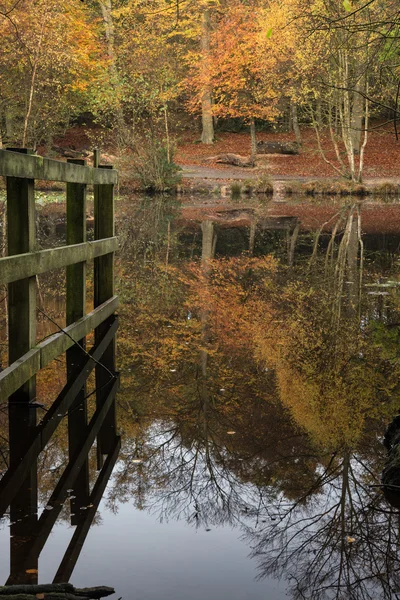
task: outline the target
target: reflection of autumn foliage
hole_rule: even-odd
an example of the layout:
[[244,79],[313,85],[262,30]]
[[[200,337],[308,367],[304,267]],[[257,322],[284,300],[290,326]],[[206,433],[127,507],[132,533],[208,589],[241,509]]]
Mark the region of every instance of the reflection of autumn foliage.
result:
[[366,420],[382,416],[382,410],[390,415],[394,405],[384,407],[388,397],[397,386],[398,374],[381,354],[368,335],[368,330],[362,331],[354,319],[341,318],[339,331],[334,335],[331,326],[331,299],[324,290],[305,290],[299,283],[288,286],[280,298],[280,307],[270,328],[258,329],[255,336],[255,351],[258,359],[275,370],[281,399],[290,409],[296,421],[323,445],[343,445],[355,446],[364,428]]
[[[387,398],[397,386],[397,368],[393,369],[379,345],[371,341],[368,328],[361,329],[353,316],[343,314],[337,334],[332,331],[330,292],[321,286],[312,288],[299,281],[282,283],[282,273],[272,257],[255,258],[243,256],[229,259],[207,261],[207,269],[196,263],[189,264],[182,272],[164,265],[153,265],[136,276],[135,316],[134,327],[121,341],[124,348],[124,363],[132,369],[141,365],[141,374],[154,375],[154,389],[162,390],[164,401],[167,395],[176,406],[187,397],[187,376],[190,371],[196,382],[199,372],[199,350],[206,350],[208,358],[207,373],[209,390],[217,380],[219,387],[228,390],[240,388],[242,379],[248,387],[260,379],[260,372],[268,372],[277,386],[281,402],[289,409],[295,421],[323,446],[352,445],[358,441],[367,420],[391,413],[392,405],[387,406]],[[132,304],[123,308],[131,314],[129,321],[133,323]],[[229,410],[230,396],[225,398],[225,410]],[[204,339],[205,327],[209,333]]]

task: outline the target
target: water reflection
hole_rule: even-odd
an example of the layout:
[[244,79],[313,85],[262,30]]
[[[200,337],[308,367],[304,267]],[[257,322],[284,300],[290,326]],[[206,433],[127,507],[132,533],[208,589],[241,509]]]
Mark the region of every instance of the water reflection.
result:
[[[117,480],[122,500],[134,496],[137,504],[164,519],[183,519],[199,528],[226,524],[239,527],[262,576],[286,577],[293,598],[395,598],[397,591],[399,513],[385,501],[379,482],[385,459],[382,434],[398,407],[398,297],[395,284],[389,285],[385,295],[368,293],[382,275],[381,256],[369,251],[371,241],[362,236],[362,210],[356,203],[343,206],[320,230],[311,242],[296,219],[288,237],[284,229],[280,246],[290,250],[282,263],[282,251],[266,255],[257,244],[257,229],[251,219],[248,225],[249,246],[244,253],[230,252],[235,228],[230,214],[226,221],[206,210],[197,225],[183,222],[169,230],[169,255],[176,259],[165,261],[165,239],[152,244],[152,254],[121,283],[128,302],[124,307],[126,326],[121,343],[125,376],[121,400],[129,446]],[[179,259],[187,255],[189,227],[193,232],[192,244],[197,244],[194,262]],[[231,230],[228,246],[222,232],[228,225]],[[397,281],[396,263],[389,276]],[[239,218],[239,239],[243,240]]]
[[[118,225],[121,244],[117,277],[121,296],[118,360],[122,373],[119,405],[124,444],[108,490],[108,506],[116,512],[121,505],[131,503],[163,522],[184,522],[200,531],[224,526],[237,529],[261,578],[285,579],[290,597],[317,600],[325,598],[397,598],[398,572],[399,511],[386,500],[381,487],[381,475],[388,457],[383,442],[384,432],[399,408],[399,268],[398,253],[400,228],[393,229],[400,213],[398,207],[379,207],[384,212],[390,209],[391,221],[376,228],[377,209],[357,204],[330,205],[202,206],[194,203],[185,207],[161,197],[120,204]],[[78,553],[72,546],[57,578],[67,577]],[[90,521],[75,535],[76,548],[80,548]],[[65,448],[45,465],[62,463],[67,453]],[[89,460],[90,478],[95,470],[95,460]],[[41,546],[29,536],[29,548]]]

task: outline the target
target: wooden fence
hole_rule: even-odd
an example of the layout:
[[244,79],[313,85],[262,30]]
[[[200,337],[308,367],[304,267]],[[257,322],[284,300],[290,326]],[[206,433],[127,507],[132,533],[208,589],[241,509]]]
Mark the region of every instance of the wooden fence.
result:
[[[118,376],[115,365],[115,335],[119,322],[115,315],[118,299],[114,292],[113,264],[117,241],[114,232],[114,188],[118,173],[110,166],[89,167],[82,160],[70,160],[66,163],[37,156],[27,149],[0,150],[0,174],[6,178],[7,200],[7,235],[8,255],[0,259],[0,285],[8,284],[8,342],[9,366],[0,373],[0,401],[8,401],[9,423],[9,468],[0,480],[0,516],[10,505],[11,535],[18,541],[12,553],[10,583],[20,582],[20,573],[36,572],[39,554],[72,488],[75,497],[71,502],[72,524],[77,525],[75,545],[72,541],[56,580],[65,579],[70,565],[76,560],[97,506],[118,455],[120,439],[116,431],[115,396],[118,386]],[[67,246],[38,251],[35,230],[35,180],[66,182]],[[36,275],[66,266],[66,327],[39,344],[36,343]],[[68,418],[69,461],[42,515],[37,517],[37,459],[66,413]],[[67,383],[38,425],[36,421],[36,373],[66,351]],[[89,183],[94,187],[94,242],[88,242],[86,236],[86,188]],[[94,309],[86,315],[86,262],[94,259]],[[93,490],[89,492],[88,453],[96,438],[99,476]],[[96,385],[96,411],[88,423],[86,380],[94,368]],[[88,353],[85,348],[85,338],[94,329],[95,343]],[[22,512],[32,518],[28,529],[25,518],[23,530],[19,531]],[[33,574],[22,579],[30,581],[37,579]],[[91,507],[82,518],[82,507]],[[21,539],[30,540],[28,544],[21,543]],[[98,166],[98,152],[94,162]],[[104,454],[108,458],[103,465]]]

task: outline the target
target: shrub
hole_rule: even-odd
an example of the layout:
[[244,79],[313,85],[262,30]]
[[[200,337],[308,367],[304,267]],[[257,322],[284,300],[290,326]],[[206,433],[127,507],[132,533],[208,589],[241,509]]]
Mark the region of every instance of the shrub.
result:
[[375,187],[373,191],[374,194],[382,196],[385,201],[389,197],[395,196],[400,197],[400,186],[395,183],[387,182],[382,184]]
[[242,188],[242,184],[240,183],[232,183],[231,186],[231,195],[232,199],[237,199],[241,198]]
[[173,149],[168,150],[166,146],[159,140],[149,137],[142,141],[140,145],[137,145],[131,158],[129,169],[131,176],[138,181],[142,190],[157,192],[164,192],[173,189],[181,180],[181,168],[173,162]]
[[256,193],[267,194],[273,194],[273,183],[269,176],[265,176],[260,177],[255,183],[254,190]]

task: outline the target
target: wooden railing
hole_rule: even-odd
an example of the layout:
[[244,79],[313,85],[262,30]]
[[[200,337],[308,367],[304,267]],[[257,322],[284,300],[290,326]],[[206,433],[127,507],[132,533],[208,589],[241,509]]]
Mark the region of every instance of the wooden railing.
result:
[[[7,200],[7,256],[0,259],[0,285],[8,285],[8,344],[9,366],[0,373],[0,401],[8,401],[9,423],[9,468],[0,480],[0,515],[10,506],[11,531],[12,537],[19,538],[18,523],[21,512],[32,515],[29,546],[20,543],[16,548],[17,556],[14,560],[17,571],[11,567],[10,583],[16,583],[18,573],[37,570],[38,556],[72,487],[75,497],[71,502],[72,524],[77,525],[77,548],[70,548],[65,559],[69,564],[79,550],[94,514],[92,509],[82,518],[81,506],[96,508],[118,455],[120,440],[116,431],[115,399],[118,383],[115,361],[115,335],[119,322],[115,314],[119,298],[115,295],[113,265],[117,241],[114,232],[114,188],[118,173],[111,167],[90,167],[80,160],[71,160],[66,163],[37,156],[25,149],[0,150],[0,174],[6,178]],[[66,182],[67,245],[56,249],[37,250],[35,227],[35,180]],[[36,344],[36,295],[37,275],[66,266],[66,326],[43,342]],[[48,503],[52,509],[37,517],[37,458],[66,414],[68,419],[69,462]],[[67,383],[38,425],[36,422],[36,373],[66,351]],[[94,187],[94,242],[86,240],[86,188],[89,183]],[[89,493],[88,453],[97,437],[98,468],[102,470],[93,491]],[[86,262],[94,259],[94,309],[86,315]],[[96,377],[96,411],[88,423],[86,380],[94,368]],[[85,338],[94,329],[94,346],[86,352]],[[31,576],[24,579],[30,581],[38,577]],[[98,166],[98,153],[94,161]],[[29,538],[25,527],[25,539]],[[103,467],[104,454],[107,458]]]

